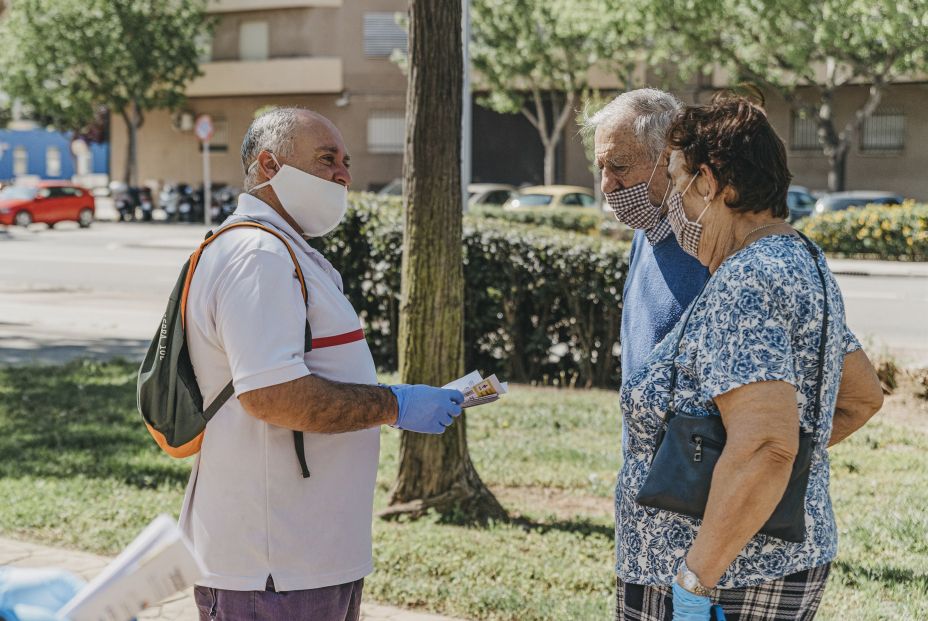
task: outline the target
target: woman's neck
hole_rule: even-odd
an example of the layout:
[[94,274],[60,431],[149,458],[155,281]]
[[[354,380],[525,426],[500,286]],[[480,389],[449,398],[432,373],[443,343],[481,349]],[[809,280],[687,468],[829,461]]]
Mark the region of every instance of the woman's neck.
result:
[[728,257],[760,238],[772,234],[791,232],[792,228],[781,218],[773,217],[769,212],[736,214],[732,213],[730,226],[726,227],[728,231],[718,236],[715,242],[711,246],[711,253],[708,268],[710,273],[714,273]]

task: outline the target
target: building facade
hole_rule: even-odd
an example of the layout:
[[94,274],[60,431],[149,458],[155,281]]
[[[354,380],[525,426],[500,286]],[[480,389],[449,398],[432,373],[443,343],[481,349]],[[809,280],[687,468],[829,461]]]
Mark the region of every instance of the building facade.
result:
[[[196,184],[202,182],[202,152],[193,131],[193,119],[202,113],[211,115],[216,131],[209,147],[212,180],[240,187],[243,173],[239,150],[244,133],[257,112],[268,106],[299,106],[312,109],[331,119],[341,130],[352,157],[353,189],[376,189],[402,174],[406,77],[389,57],[394,49],[405,51],[406,35],[394,16],[406,10],[406,0],[211,0],[209,9],[217,19],[209,56],[201,65],[203,75],[188,86],[186,108],[180,112],[155,111],[148,114],[138,136],[138,166],[140,182],[186,182]],[[123,171],[126,153],[127,131],[116,114],[111,124],[112,172]]]
[[106,174],[109,166],[109,149],[107,144],[87,144],[82,141],[73,143],[69,134],[32,127],[17,128],[13,125],[9,128],[0,130],[0,181],[9,181],[25,176],[56,180],[71,180],[74,176],[83,177],[96,174]]
[[[406,35],[395,19],[408,8],[405,0],[211,0],[210,9],[217,19],[209,56],[201,65],[204,75],[189,84],[187,106],[181,113],[151,112],[139,134],[138,162],[141,182],[201,182],[203,156],[191,129],[198,114],[210,114],[216,127],[210,156],[213,181],[239,186],[243,175],[238,149],[248,124],[259,110],[272,105],[293,105],[311,108],[328,117],[341,129],[352,157],[353,190],[375,190],[402,175],[406,78],[390,57],[394,49],[405,51]],[[878,111],[855,140],[848,159],[846,189],[885,190],[928,201],[928,181],[922,173],[928,165],[928,83],[915,81],[888,87]],[[501,115],[474,104],[472,180],[476,182],[541,183],[543,149],[536,131],[522,115]],[[773,124],[787,145],[795,183],[816,190],[826,190],[829,165],[821,150],[812,121],[795,115],[781,98],[768,93],[766,106]],[[593,169],[574,124],[568,124],[557,151],[556,182],[587,186],[594,185]],[[847,86],[839,91],[835,101],[835,117],[845,123],[868,95],[866,86]],[[123,171],[127,133],[118,116],[114,114],[111,129],[111,173]],[[593,71],[592,85],[603,93],[619,92],[616,77]],[[691,84],[674,89],[685,102],[700,98]],[[640,70],[635,81],[659,85]]]

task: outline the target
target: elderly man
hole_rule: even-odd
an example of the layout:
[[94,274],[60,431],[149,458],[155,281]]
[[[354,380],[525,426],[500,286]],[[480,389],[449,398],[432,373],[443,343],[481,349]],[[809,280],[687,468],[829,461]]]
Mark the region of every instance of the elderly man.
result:
[[359,619],[363,578],[372,571],[371,538],[372,503],[379,452],[380,425],[427,433],[441,433],[461,411],[462,393],[425,386],[380,386],[358,316],[343,293],[340,274],[304,240],[335,229],[346,212],[350,161],[340,133],[329,120],[308,110],[284,108],[268,111],[253,121],[241,145],[246,189],[228,222],[257,221],[280,236],[255,228],[236,228],[223,233],[204,251],[191,283],[186,313],[188,345],[197,380],[206,402],[212,401],[232,378],[236,399],[230,399],[211,420],[188,485],[180,522],[209,570],[194,592],[202,621],[291,620],[345,621]]
[[587,120],[584,129],[594,133],[596,163],[602,173],[601,189],[619,220],[635,230],[628,273],[623,294],[623,310],[621,330],[621,363],[623,384],[639,368],[659,341],[671,330],[708,278],[708,271],[693,257],[683,251],[672,233],[666,214],[665,198],[669,187],[665,150],[667,129],[683,104],[670,93],[647,88],[624,92]]

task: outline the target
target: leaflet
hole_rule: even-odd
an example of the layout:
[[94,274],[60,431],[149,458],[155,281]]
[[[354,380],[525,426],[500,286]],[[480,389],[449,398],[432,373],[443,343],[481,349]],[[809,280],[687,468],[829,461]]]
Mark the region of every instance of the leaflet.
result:
[[467,408],[492,402],[497,400],[503,395],[508,393],[508,383],[499,381],[495,374],[486,378],[482,377],[478,371],[474,371],[448,384],[442,388],[457,389],[463,393],[466,398],[461,408]]
[[206,574],[205,567],[173,519],[166,515],[161,515],[154,520],[128,547],[95,578],[86,585],[59,613],[61,617],[74,621],[127,621],[143,610],[192,585]]

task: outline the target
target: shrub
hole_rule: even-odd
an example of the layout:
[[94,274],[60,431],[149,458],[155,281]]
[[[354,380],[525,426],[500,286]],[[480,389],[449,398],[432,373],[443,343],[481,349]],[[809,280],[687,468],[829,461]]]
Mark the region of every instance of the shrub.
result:
[[513,209],[509,210],[491,206],[475,206],[468,209],[468,216],[475,218],[502,220],[514,223],[535,225],[548,227],[564,231],[569,231],[588,234],[598,231],[604,219],[604,215],[596,209],[579,207],[571,208],[554,208],[546,207]]
[[827,252],[851,256],[865,255],[888,259],[920,261],[928,259],[928,205],[908,201],[900,206],[870,206],[812,216],[800,223],[800,228]]
[[[492,222],[472,215],[465,218],[464,247],[466,368],[494,372],[511,381],[562,385],[615,386],[619,380],[617,348],[622,294],[626,270],[627,245],[597,238],[497,220]],[[379,368],[396,369],[402,235],[399,200],[356,194],[344,222],[334,233],[313,243],[342,273],[346,294],[367,325],[368,340]]]

